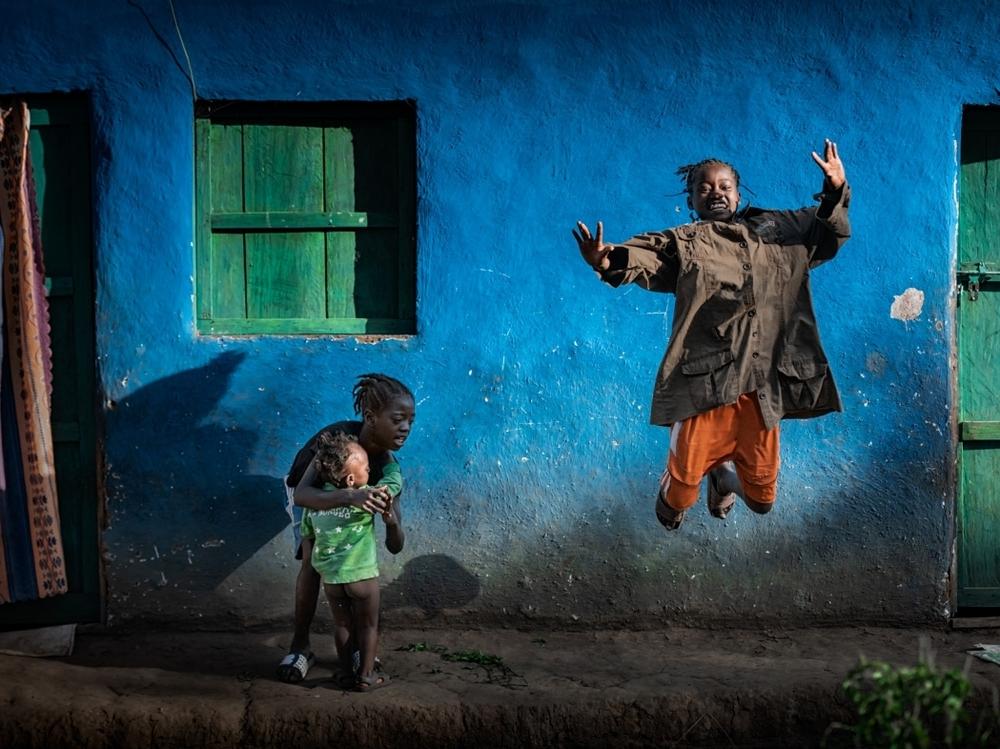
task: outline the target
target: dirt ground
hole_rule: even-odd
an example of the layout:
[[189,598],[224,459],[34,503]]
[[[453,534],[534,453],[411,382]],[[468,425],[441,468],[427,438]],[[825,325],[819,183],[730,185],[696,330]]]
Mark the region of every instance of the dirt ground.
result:
[[976,643],[1000,643],[1000,630],[925,630],[860,627],[828,629],[700,630],[676,628],[645,632],[599,631],[425,630],[385,631],[380,653],[392,683],[373,694],[358,694],[340,689],[332,682],[333,642],[327,634],[313,637],[320,660],[302,685],[279,684],[272,675],[287,646],[288,633],[143,632],[124,634],[92,632],[78,636],[74,655],[57,659],[0,656],[0,747],[88,747],[365,747],[412,749],[427,747],[816,747],[831,721],[852,719],[839,685],[860,655],[901,665],[916,663],[921,639],[925,637],[942,667],[968,667],[977,691],[972,710],[987,704],[1000,684],[1000,667],[965,655]]

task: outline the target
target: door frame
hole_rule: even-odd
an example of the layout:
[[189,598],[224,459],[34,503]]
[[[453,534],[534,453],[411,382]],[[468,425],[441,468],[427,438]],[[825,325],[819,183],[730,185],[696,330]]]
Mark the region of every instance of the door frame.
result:
[[[24,95],[29,106],[32,128],[71,127],[68,141],[72,156],[67,174],[60,175],[73,195],[67,216],[73,241],[61,248],[64,263],[68,252],[71,271],[56,277],[45,276],[48,298],[69,297],[69,314],[60,322],[68,324],[72,343],[59,349],[67,352],[60,362],[56,339],[57,319],[53,314],[53,410],[52,431],[56,454],[56,469],[68,593],[53,597],[0,605],[0,631],[74,623],[102,622],[106,613],[100,535],[104,522],[103,492],[99,480],[101,465],[99,403],[97,380],[93,222],[93,154],[91,103],[88,93]],[[71,356],[74,364],[72,376],[64,375],[65,388],[75,386],[76,418],[59,421],[55,408],[61,363],[68,364]],[[47,186],[43,153],[32,156],[36,185]],[[45,237],[43,190],[39,190],[39,210],[43,219],[42,233]],[[60,479],[60,462],[64,468]]]

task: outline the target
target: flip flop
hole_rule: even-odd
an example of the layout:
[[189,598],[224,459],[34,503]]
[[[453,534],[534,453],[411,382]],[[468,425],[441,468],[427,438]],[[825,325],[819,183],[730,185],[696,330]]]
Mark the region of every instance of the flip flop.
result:
[[277,678],[281,681],[287,683],[298,683],[304,680],[310,669],[315,664],[315,655],[311,652],[300,652],[294,651],[287,654],[280,663],[277,669]]
[[391,681],[389,675],[383,672],[373,672],[369,677],[359,675],[355,684],[355,691],[362,692],[370,692],[387,686]]
[[686,514],[686,510],[679,511],[669,506],[666,502],[665,494],[666,490],[669,485],[669,472],[665,471],[661,479],[655,507],[656,516],[659,522],[668,530],[676,530],[682,523]]

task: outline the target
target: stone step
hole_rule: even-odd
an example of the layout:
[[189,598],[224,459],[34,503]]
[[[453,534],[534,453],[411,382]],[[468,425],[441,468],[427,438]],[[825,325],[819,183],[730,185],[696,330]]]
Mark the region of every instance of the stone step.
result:
[[[407,630],[383,632],[381,656],[392,683],[368,695],[343,690],[333,680],[333,641],[328,633],[313,636],[319,661],[301,685],[276,682],[273,670],[286,651],[288,634],[187,632],[79,633],[73,656],[56,659],[0,655],[0,747],[119,749],[123,747],[221,747],[303,749],[310,747],[377,747],[381,749],[571,747],[816,747],[831,721],[852,719],[839,685],[860,656],[914,665],[923,638],[941,666],[962,668],[974,643],[1000,639],[993,631],[951,631],[861,627],[803,630],[669,629],[636,632],[624,631]],[[982,702],[1000,682],[1000,666],[974,660],[968,665]]]

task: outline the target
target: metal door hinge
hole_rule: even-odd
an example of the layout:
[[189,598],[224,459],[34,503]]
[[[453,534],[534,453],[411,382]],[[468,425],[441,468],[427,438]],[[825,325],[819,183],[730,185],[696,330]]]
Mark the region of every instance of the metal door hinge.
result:
[[1000,264],[978,261],[969,263],[961,263],[957,271],[958,291],[960,296],[963,287],[968,290],[970,301],[977,301],[982,284],[1000,281]]

